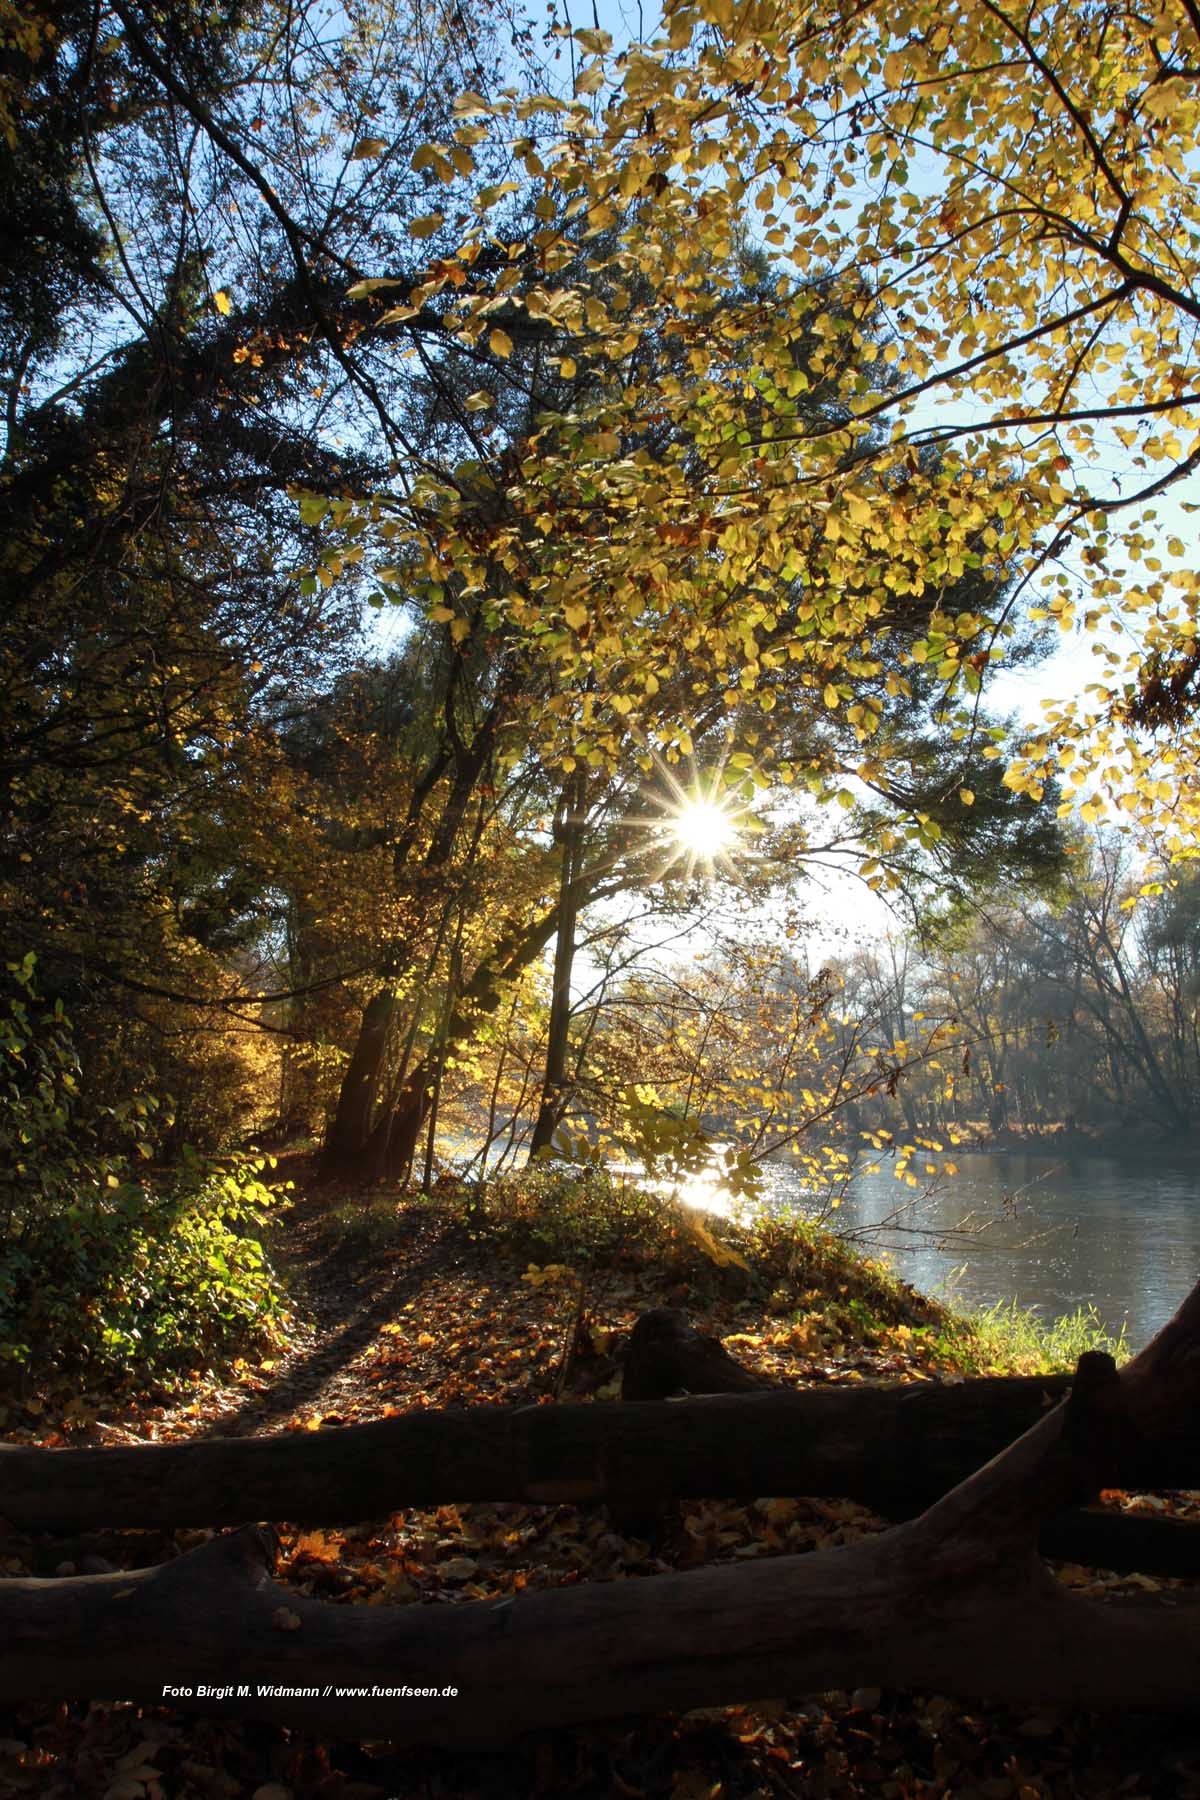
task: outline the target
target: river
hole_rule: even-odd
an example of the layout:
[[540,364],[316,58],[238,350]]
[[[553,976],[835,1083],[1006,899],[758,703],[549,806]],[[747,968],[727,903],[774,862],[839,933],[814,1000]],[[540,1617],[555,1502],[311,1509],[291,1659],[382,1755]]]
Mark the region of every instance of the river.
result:
[[[1049,1319],[1091,1302],[1110,1332],[1127,1325],[1129,1347],[1139,1348],[1172,1314],[1200,1276],[1200,1158],[1186,1153],[1121,1155],[1091,1153],[1062,1155],[955,1151],[959,1174],[946,1178],[916,1206],[904,1230],[889,1229],[879,1240],[889,1246],[896,1271],[925,1291],[945,1295],[968,1310],[1014,1299]],[[880,1220],[912,1194],[884,1168],[855,1177],[830,1225],[851,1234]],[[814,1208],[794,1170],[776,1162],[766,1169],[764,1197],[772,1207]],[[979,1235],[958,1235],[955,1229],[968,1214]]]

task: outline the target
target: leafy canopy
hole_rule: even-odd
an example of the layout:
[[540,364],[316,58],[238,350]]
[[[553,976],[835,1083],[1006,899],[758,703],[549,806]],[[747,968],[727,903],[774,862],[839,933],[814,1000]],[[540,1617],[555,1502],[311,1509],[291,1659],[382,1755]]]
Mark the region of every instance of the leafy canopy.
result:
[[[510,354],[512,316],[543,331],[560,376],[601,370],[576,403],[552,399],[485,506],[470,471],[422,482],[387,524],[424,564],[441,607],[484,607],[494,621],[530,631],[631,725],[678,665],[727,681],[733,705],[773,706],[772,667],[800,663],[820,705],[845,715],[865,745],[878,727],[880,651],[898,596],[924,608],[925,630],[905,644],[901,664],[935,673],[960,741],[971,739],[982,672],[1002,656],[1022,596],[1066,630],[1078,621],[1094,634],[1098,665],[1088,704],[1057,706],[1005,772],[1008,786],[1038,799],[1056,763],[1073,802],[1095,811],[1105,790],[1177,856],[1196,844],[1197,574],[1176,537],[1162,562],[1153,504],[1199,464],[1200,16],[1193,0],[1008,8],[991,0],[862,5],[704,0],[670,8],[663,38],[615,53],[603,31],[573,33],[582,55],[571,95],[462,95],[452,138],[416,152],[448,200],[412,227],[439,252],[387,319],[397,324],[433,305],[458,343],[495,360]],[[507,141],[515,179],[475,189],[476,226],[458,227],[474,157]],[[740,292],[737,271],[748,232],[769,255],[775,292]],[[954,583],[972,569],[988,575],[998,603],[962,612],[943,605]],[[513,189],[532,187],[535,229],[515,235],[503,223]],[[815,381],[830,390],[828,409],[803,404]],[[563,279],[583,243],[587,279]]]

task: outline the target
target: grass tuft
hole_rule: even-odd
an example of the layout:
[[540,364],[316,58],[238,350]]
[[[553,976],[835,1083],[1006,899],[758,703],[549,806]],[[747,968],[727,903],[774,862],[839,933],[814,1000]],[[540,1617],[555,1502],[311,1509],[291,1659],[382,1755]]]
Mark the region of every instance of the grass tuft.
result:
[[1014,1298],[968,1314],[952,1314],[947,1328],[935,1339],[935,1347],[951,1365],[969,1374],[1043,1374],[1072,1372],[1084,1351],[1099,1351],[1111,1354],[1119,1364],[1130,1355],[1124,1323],[1117,1337],[1110,1334],[1092,1305],[1080,1306],[1074,1313],[1051,1320],[1043,1319],[1033,1308],[1020,1306]]

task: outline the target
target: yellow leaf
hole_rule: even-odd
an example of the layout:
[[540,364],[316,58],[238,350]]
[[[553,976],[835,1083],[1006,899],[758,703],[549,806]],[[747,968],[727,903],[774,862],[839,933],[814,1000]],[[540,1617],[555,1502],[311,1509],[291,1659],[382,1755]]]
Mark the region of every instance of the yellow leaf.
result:
[[375,277],[367,278],[355,283],[346,290],[346,297],[351,300],[364,297],[378,290],[406,285],[402,278]]
[[427,167],[444,183],[449,183],[454,177],[454,166],[438,147],[430,145],[422,145],[412,154],[411,167],[416,171]]
[[564,607],[564,616],[569,626],[576,631],[580,631],[587,622],[588,616],[587,608],[583,604],[575,603]]
[[884,64],[884,79],[888,89],[894,89],[902,85],[908,71],[906,59],[897,52],[893,52],[886,57]]
[[408,228],[410,237],[418,239],[424,239],[431,236],[440,229],[444,222],[444,215],[437,213],[415,218],[411,221]]
[[489,335],[489,344],[492,351],[498,356],[507,357],[512,353],[513,347],[512,339],[506,332],[499,328],[494,328]]
[[975,796],[973,792],[966,788],[962,788],[959,792],[960,801],[967,806],[971,806],[974,802]]
[[681,1208],[682,1219],[686,1229],[714,1264],[719,1267],[736,1266],[750,1273],[749,1265],[742,1255],[727,1245],[720,1243],[694,1213]]
[[825,706],[830,709],[836,709],[840,703],[840,696],[836,687],[831,683],[825,686],[823,693],[823,698]]
[[220,289],[214,293],[214,303],[219,313],[226,316],[230,315],[232,308],[230,296],[226,290]]

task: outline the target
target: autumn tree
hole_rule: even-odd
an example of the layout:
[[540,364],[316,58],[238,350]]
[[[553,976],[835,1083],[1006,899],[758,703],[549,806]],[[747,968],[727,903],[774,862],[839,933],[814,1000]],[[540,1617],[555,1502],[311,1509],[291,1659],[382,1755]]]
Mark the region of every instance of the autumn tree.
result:
[[[505,606],[577,635],[573,653],[636,706],[686,654],[697,676],[735,664],[765,703],[761,630],[780,580],[804,579],[808,612],[771,652],[801,663],[830,710],[842,708],[868,742],[879,710],[849,649],[827,670],[826,645],[865,631],[897,594],[911,596],[926,617],[903,660],[934,671],[968,744],[981,671],[1003,656],[1020,593],[1066,629],[1078,613],[1096,635],[1099,682],[1087,731],[1072,700],[1007,768],[1007,785],[1039,798],[1056,760],[1074,800],[1106,786],[1147,817],[1170,801],[1169,775],[1189,769],[1196,578],[1188,566],[1163,571],[1146,509],[1195,465],[1194,187],[1185,174],[1195,145],[1197,20],[1184,0],[1146,17],[1129,8],[1009,13],[1000,5],[781,8],[712,3],[671,8],[662,39],[614,50],[603,31],[576,35],[585,57],[571,98],[463,96],[458,131],[428,157],[451,183],[468,155],[511,127],[528,177],[619,248],[597,255],[611,284],[609,300],[536,285],[520,301],[530,318],[551,318],[572,340],[564,361],[602,358],[617,378],[593,404],[545,413],[521,466],[520,500],[532,516],[546,495],[565,524],[532,592]],[[725,271],[747,209],[780,276],[773,306],[740,297]],[[450,267],[432,266],[423,293],[440,293],[465,342],[484,339],[493,295],[452,288]],[[999,605],[948,610],[946,584],[978,566],[1010,578]],[[830,374],[848,416],[805,420],[798,404],[815,375]],[[694,373],[684,382],[645,351],[668,335],[684,343]],[[566,255],[551,205],[533,244],[548,269]],[[1169,854],[1187,848],[1191,816],[1186,798],[1174,804]],[[489,213],[466,234],[450,266],[473,268]],[[452,539],[433,564],[471,569],[471,548]],[[644,422],[671,419],[671,449],[646,443]],[[1105,475],[1113,443],[1129,465],[1116,483]],[[816,334],[820,351],[797,363],[795,344]],[[491,549],[520,556],[512,525]],[[846,305],[829,307],[830,277]]]
[[[901,649],[924,629],[923,616],[904,593],[876,603],[870,627],[847,605],[809,652],[796,646],[814,635],[807,586],[798,570],[776,575],[767,606],[758,577],[750,592],[723,593],[704,544],[682,532],[689,573],[675,634],[653,635],[659,601],[670,597],[654,562],[623,583],[625,595],[610,622],[596,608],[612,538],[568,480],[527,492],[520,472],[532,465],[531,436],[555,404],[575,417],[608,404],[614,377],[604,364],[586,374],[566,352],[572,342],[534,271],[518,266],[495,282],[497,306],[527,299],[534,310],[525,336],[489,325],[485,338],[452,339],[430,385],[435,424],[452,452],[454,406],[484,419],[474,434],[500,437],[483,462],[473,453],[441,476],[334,508],[327,568],[337,563],[341,530],[377,535],[406,554],[388,573],[395,598],[424,599],[430,625],[444,627],[447,667],[440,750],[416,796],[427,816],[486,774],[502,728],[509,765],[543,770],[558,871],[558,898],[519,956],[538,955],[552,933],[556,945],[542,1102],[533,1135],[534,1150],[548,1144],[570,1098],[566,1062],[574,931],[581,908],[598,894],[660,880],[671,861],[650,840],[699,786],[721,791],[719,803],[740,808],[773,772],[855,809],[845,846],[870,836],[894,879],[936,853],[941,840],[960,854],[991,830],[992,875],[1054,856],[1054,830],[1003,790],[983,739],[940,753],[946,726],[936,685],[905,673]],[[343,1169],[368,1151],[378,1085],[401,973],[384,962],[381,991],[369,998],[330,1134],[329,1161]],[[686,611],[687,595],[717,616],[744,603],[755,612],[735,656],[720,648],[706,661]],[[640,346],[639,366],[679,388],[701,387],[692,353],[669,332]],[[636,456],[685,459],[695,451],[678,418],[639,425]],[[743,297],[765,319],[776,297],[759,256],[731,250]],[[832,372],[820,367],[798,412],[826,423],[849,417]],[[1000,577],[978,560],[948,584],[949,599],[961,612],[991,593]],[[450,714],[479,679],[481,645],[489,687],[484,730],[467,739]],[[556,593],[563,558],[586,544],[599,560],[578,589],[545,610],[542,595]],[[833,674],[853,659],[870,702],[837,713]],[[813,851],[813,832],[795,825],[774,855],[778,877]],[[457,800],[428,837],[428,851],[445,865],[464,811]],[[475,373],[485,344],[493,386],[462,398],[463,366]],[[554,294],[571,301],[576,253],[555,275]],[[866,778],[879,804],[858,807],[844,780]],[[792,354],[823,362],[821,332],[815,327]],[[962,814],[968,781],[986,800],[975,820]],[[982,880],[988,853],[979,850],[959,878]],[[381,326],[413,312],[385,298]],[[598,306],[611,281],[599,274],[586,305]],[[726,353],[740,370],[749,355],[743,344]],[[758,688],[740,659],[754,651]],[[487,270],[472,269],[473,285],[493,282]],[[675,543],[669,521],[652,528]],[[463,435],[460,451],[484,448]]]
[[[158,533],[171,617],[224,586],[232,611],[202,618],[217,648],[226,724],[202,725],[195,659],[165,654],[189,699],[179,752],[210,728],[216,743],[245,742],[300,679],[260,640],[263,620],[286,618],[309,655],[344,629],[334,608],[377,576],[376,596],[411,596],[428,615],[437,715],[392,860],[420,872],[424,921],[441,918],[479,812],[466,801],[521,764],[521,781],[544,781],[560,802],[574,762],[585,769],[602,835],[582,886],[558,869],[560,919],[611,878],[614,857],[630,872],[648,866],[619,824],[656,755],[671,765],[700,748],[745,765],[768,757],[769,741],[754,731],[754,714],[779,696],[752,692],[759,671],[788,664],[828,709],[833,676],[860,648],[854,605],[815,657],[793,656],[806,620],[798,563],[779,618],[760,607],[759,579],[714,594],[715,659],[694,654],[687,594],[710,587],[711,527],[678,526],[664,515],[632,580],[616,579],[611,627],[592,617],[591,592],[606,575],[605,489],[612,478],[631,499],[630,461],[612,464],[607,419],[627,412],[635,373],[648,390],[688,401],[639,410],[614,435],[632,457],[695,474],[708,453],[693,427],[713,390],[749,397],[752,428],[769,429],[775,401],[761,384],[754,333],[698,333],[660,306],[660,279],[629,259],[617,221],[570,218],[573,203],[548,205],[526,152],[460,122],[458,144],[429,142],[435,130],[449,137],[448,84],[492,92],[490,19],[445,69],[450,22],[367,4],[351,8],[328,34],[311,9],[232,8],[200,32],[186,6],[150,17],[119,1],[45,26],[35,63],[50,106],[78,93],[86,109],[83,129],[67,141],[107,232],[124,233],[112,284],[117,311],[84,310],[105,334],[95,371],[89,365],[48,395],[32,382],[20,494],[41,478],[37,434],[91,422],[76,454],[90,468],[105,418],[140,414],[120,495],[120,530],[104,528],[114,552],[132,535],[145,559]],[[381,947],[330,1133],[331,1160],[378,1160],[382,1061],[396,1049],[395,983],[410,971],[399,939]],[[863,290],[838,293],[824,276],[807,284],[810,318],[788,346],[798,416],[817,431],[846,423],[844,355]],[[698,316],[762,322],[778,311],[773,275],[761,251],[730,245],[696,287]],[[596,422],[595,453],[585,435],[581,477],[527,486],[524,464],[542,460],[539,434],[547,417]],[[542,905],[535,930],[499,931],[491,967],[508,977],[541,952],[549,928],[566,968],[570,931],[558,932]],[[642,310],[652,323],[615,363],[603,342],[570,355],[581,324]],[[270,936],[272,858],[226,896],[248,932],[255,908]],[[403,1166],[428,1093],[426,1056],[391,1111]],[[500,992],[481,962],[458,976],[466,1009],[452,1006],[446,1020],[466,1030],[479,998]],[[290,572],[306,532],[333,525],[337,537],[289,596]],[[942,828],[923,800],[903,803],[905,831],[931,845]],[[677,621],[660,616],[667,555],[686,576]],[[497,205],[506,235],[464,249],[464,228]],[[824,751],[793,759],[823,794],[834,770]],[[380,455],[396,470],[364,513],[347,497],[378,483]],[[227,666],[219,660],[238,608],[250,627]],[[582,579],[563,586],[564,556],[596,552]],[[863,743],[875,715],[846,701],[845,721]],[[246,543],[253,539],[257,598],[247,611]],[[874,638],[919,624],[890,610]],[[298,523],[283,510],[283,490],[303,490]],[[187,1004],[213,992],[174,982]],[[152,839],[157,812],[134,797]],[[140,193],[155,202],[151,222],[135,212]],[[197,920],[205,909],[183,896],[178,909]],[[431,194],[449,191],[446,211],[429,211]]]

